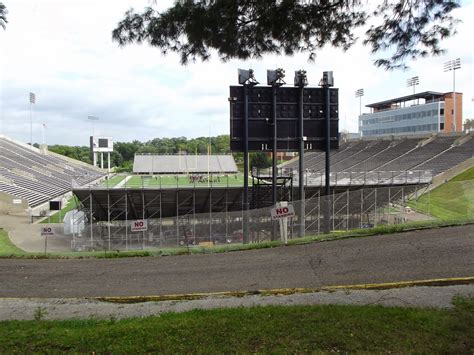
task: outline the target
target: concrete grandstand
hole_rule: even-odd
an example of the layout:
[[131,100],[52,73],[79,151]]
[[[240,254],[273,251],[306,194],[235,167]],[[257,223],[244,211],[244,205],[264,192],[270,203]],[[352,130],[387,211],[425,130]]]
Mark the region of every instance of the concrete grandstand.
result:
[[166,155],[144,154],[136,154],[134,158],[133,172],[137,174],[204,174],[208,173],[217,174],[232,174],[238,172],[236,164],[232,155]]
[[[331,173],[351,172],[356,173],[402,171],[425,170],[432,171],[432,175],[436,176],[466,161],[474,160],[474,135],[452,134],[440,135],[411,137],[391,137],[375,139],[362,139],[350,140],[340,143],[340,148],[331,152]],[[306,153],[304,157],[305,167],[309,173],[324,173],[325,160],[324,153]],[[298,170],[298,158],[285,164],[284,168]]]
[[0,135],[0,200],[3,210],[28,210],[32,216],[38,214],[50,200],[57,199],[71,192],[73,186],[81,186],[97,180],[104,176],[105,172],[88,164],[47,151],[46,147],[39,149],[2,135]]

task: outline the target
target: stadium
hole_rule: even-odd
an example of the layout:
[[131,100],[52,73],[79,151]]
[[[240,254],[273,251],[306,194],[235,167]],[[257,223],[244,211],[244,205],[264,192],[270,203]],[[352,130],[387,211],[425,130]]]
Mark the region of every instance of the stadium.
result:
[[[152,248],[242,243],[244,214],[243,201],[243,178],[231,155],[135,155],[133,174],[117,174],[49,152],[45,147],[38,149],[3,136],[0,140],[2,149],[0,177],[1,210],[4,215],[21,215],[32,221],[48,220],[50,201],[61,201],[74,207],[64,214],[64,222],[55,224],[55,239],[60,239],[62,247],[77,251],[94,250],[130,250]],[[324,152],[309,152],[304,155],[305,235],[317,235],[328,229],[337,231],[430,219],[428,214],[416,211],[413,202],[441,184],[474,165],[474,138],[472,134],[452,133],[433,133],[429,135],[376,137],[340,140],[339,149],[331,151],[331,193],[327,197],[324,192],[325,179]],[[269,209],[272,205],[271,170],[253,170],[250,177],[249,243],[255,243],[279,239],[282,235],[270,217]],[[278,166],[278,199],[290,201],[299,212],[299,188],[298,157]],[[298,214],[290,220],[289,231],[290,238],[298,238],[298,227],[302,220]],[[132,222],[145,220],[147,224],[146,230],[131,231]]]

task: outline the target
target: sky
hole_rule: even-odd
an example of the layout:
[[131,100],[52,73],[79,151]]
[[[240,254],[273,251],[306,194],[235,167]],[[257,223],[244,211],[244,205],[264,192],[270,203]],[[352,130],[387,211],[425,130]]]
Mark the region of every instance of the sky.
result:
[[[458,34],[442,43],[447,54],[407,62],[409,69],[388,72],[372,65],[374,58],[368,48],[359,43],[346,52],[332,48],[325,48],[317,54],[316,62],[308,62],[308,54],[299,54],[291,57],[270,55],[258,60],[221,62],[215,54],[210,61],[191,63],[182,67],[176,54],[162,55],[159,49],[144,44],[119,47],[111,38],[111,33],[126,11],[132,7],[139,11],[152,3],[148,0],[110,0],[106,1],[86,0],[2,0],[8,10],[8,23],[5,32],[0,27],[0,133],[26,143],[30,141],[30,116],[33,129],[33,142],[49,144],[88,145],[91,134],[113,137],[114,141],[146,141],[156,138],[184,136],[190,138],[212,135],[229,134],[229,85],[237,85],[237,68],[254,69],[257,80],[265,84],[267,69],[284,68],[287,75],[286,81],[292,85],[294,70],[306,69],[310,86],[317,86],[323,71],[333,70],[335,85],[339,90],[340,130],[358,132],[359,99],[353,93],[363,87],[362,105],[411,94],[414,90],[405,85],[408,78],[418,75],[420,83],[415,90],[447,92],[453,90],[453,75],[443,71],[443,63],[460,57],[462,68],[456,71],[456,91],[463,93],[463,118],[474,118],[473,33],[474,1],[464,1],[454,15],[463,21],[457,26]],[[172,5],[172,0],[156,0],[156,8],[164,9]],[[36,104],[30,108],[29,92],[36,93]],[[88,120],[89,116],[98,117],[96,121]]]

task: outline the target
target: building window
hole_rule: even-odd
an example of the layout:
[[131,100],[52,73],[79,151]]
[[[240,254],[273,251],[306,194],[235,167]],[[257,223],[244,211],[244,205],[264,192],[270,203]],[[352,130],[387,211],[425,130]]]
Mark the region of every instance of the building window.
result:
[[440,130],[444,130],[444,123],[440,123]]
[[440,115],[444,115],[444,108],[441,108],[440,111]]

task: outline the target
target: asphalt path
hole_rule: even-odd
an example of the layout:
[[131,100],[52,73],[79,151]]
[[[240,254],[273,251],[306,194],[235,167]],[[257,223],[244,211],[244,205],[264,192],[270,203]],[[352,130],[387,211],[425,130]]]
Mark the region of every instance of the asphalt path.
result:
[[378,283],[452,277],[474,277],[474,225],[407,232],[398,234],[348,239],[294,246],[216,254],[189,255],[170,257],[152,257],[109,259],[67,259],[45,260],[0,259],[0,297],[87,297],[156,295],[209,292],[255,290],[279,288],[316,287],[366,283]]

